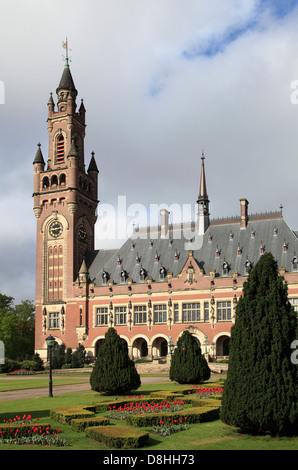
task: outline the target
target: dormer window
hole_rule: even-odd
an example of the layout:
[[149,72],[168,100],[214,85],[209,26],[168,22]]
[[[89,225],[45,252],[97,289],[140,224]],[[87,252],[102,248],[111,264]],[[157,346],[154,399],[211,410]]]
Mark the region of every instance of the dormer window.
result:
[[248,259],[245,263],[244,267],[245,273],[245,275],[248,275],[252,266],[251,262]]
[[102,284],[105,285],[106,285],[109,278],[108,273],[105,271],[103,271],[102,276]]
[[64,138],[62,134],[60,134],[57,139],[56,150],[56,164],[65,162],[64,161],[65,155],[65,145]]
[[140,274],[140,281],[144,282],[146,277],[146,273],[144,269],[142,268],[141,267]]
[[165,276],[166,272],[164,267],[160,267],[159,274],[160,276],[160,280],[164,280],[165,278]]
[[298,271],[298,259],[295,255],[292,261],[293,269],[293,271]]
[[127,276],[125,271],[126,270],[122,269],[121,274],[121,282],[124,283],[126,282],[126,276]]
[[227,262],[225,260],[222,267],[223,276],[229,275],[228,274],[229,270],[229,266]]

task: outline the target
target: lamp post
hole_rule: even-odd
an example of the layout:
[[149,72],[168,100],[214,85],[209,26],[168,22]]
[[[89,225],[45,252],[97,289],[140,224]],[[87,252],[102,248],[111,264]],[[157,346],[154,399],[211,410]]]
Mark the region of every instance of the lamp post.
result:
[[55,343],[55,338],[51,335],[46,338],[47,348],[48,348],[49,362],[49,397],[53,397],[52,388],[52,351],[54,347]]
[[169,340],[168,344],[170,352],[171,358],[172,361],[172,356],[174,349],[175,346],[174,345],[172,341],[172,337],[170,336],[169,335]]

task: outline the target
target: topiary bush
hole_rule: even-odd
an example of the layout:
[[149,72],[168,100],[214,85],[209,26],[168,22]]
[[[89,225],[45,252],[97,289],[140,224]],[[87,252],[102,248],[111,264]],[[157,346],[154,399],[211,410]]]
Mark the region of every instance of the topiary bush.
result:
[[197,384],[202,383],[210,378],[210,370],[207,362],[205,358],[201,353],[201,349],[197,341],[193,335],[186,330],[185,330],[177,341],[177,346],[174,351],[172,358],[169,377],[173,381],[183,384]]
[[110,328],[105,335],[105,339],[99,351],[94,367],[90,376],[91,389],[95,391],[110,395],[121,394],[138,389],[141,384],[141,380],[134,363],[128,356],[128,350],[126,342],[121,339],[114,328]]
[[291,342],[297,338],[297,322],[296,315],[288,300],[287,285],[279,274],[278,266],[271,253],[264,253],[250,274],[243,286],[243,295],[239,300],[236,309],[236,319],[231,331],[229,366],[222,399],[221,419],[226,423],[240,428],[244,431],[250,433],[269,433],[273,435],[298,431],[297,366],[290,362]]

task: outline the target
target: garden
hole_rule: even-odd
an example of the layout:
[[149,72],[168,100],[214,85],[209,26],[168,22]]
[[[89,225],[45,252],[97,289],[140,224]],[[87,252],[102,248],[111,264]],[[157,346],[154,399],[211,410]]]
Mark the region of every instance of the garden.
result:
[[[218,409],[225,381],[213,379],[200,385],[190,386],[169,382],[144,384],[135,392],[130,394],[111,396],[102,395],[95,391],[77,392],[51,397],[44,397],[10,401],[0,403],[1,450],[106,450],[113,449],[119,451],[127,447],[114,447],[114,443],[127,441],[129,449],[148,451],[170,451],[183,450],[187,451],[206,450],[296,450],[298,443],[298,437],[272,437],[268,435],[245,435],[235,427],[226,425],[218,418]],[[210,400],[214,406],[210,407]]]

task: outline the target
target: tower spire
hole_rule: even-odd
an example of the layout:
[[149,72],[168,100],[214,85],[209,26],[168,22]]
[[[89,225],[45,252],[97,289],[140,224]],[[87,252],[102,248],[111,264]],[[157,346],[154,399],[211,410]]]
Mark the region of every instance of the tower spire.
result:
[[205,165],[204,161],[205,161],[204,151],[202,151],[202,155],[201,160],[202,160],[201,171],[199,194],[197,202],[198,206],[198,217],[197,222],[199,235],[203,235],[206,231],[209,226],[210,222],[209,217],[209,201],[207,193],[207,189],[205,173]]
[[205,167],[204,162],[205,158],[204,154],[204,150],[203,149],[201,158],[202,162],[201,171],[200,185],[199,192],[199,196],[198,203],[199,201],[200,200],[208,200],[207,190],[205,172]]

